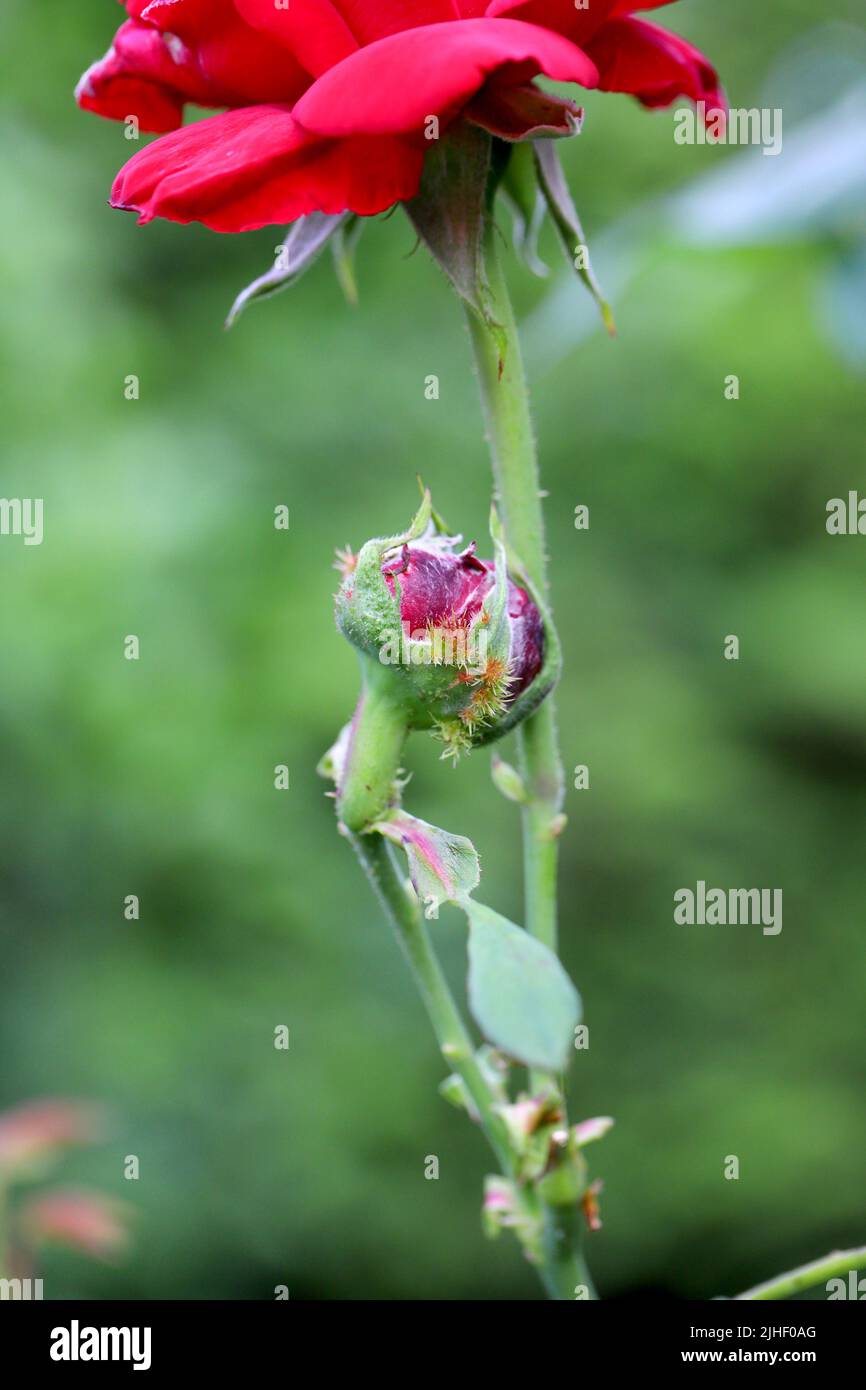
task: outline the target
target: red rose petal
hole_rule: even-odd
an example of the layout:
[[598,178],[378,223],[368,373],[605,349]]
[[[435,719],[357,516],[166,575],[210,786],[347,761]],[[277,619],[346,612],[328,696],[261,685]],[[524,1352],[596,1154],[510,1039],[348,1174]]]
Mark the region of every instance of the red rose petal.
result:
[[339,136],[361,133],[423,133],[426,118],[435,114],[445,124],[478,92],[492,72],[502,72],[514,81],[526,80],[542,72],[554,79],[596,86],[598,73],[591,59],[568,40],[539,27],[512,20],[480,19],[410,29],[360,49],[320,77],[298,102],[294,112],[300,124],[322,135]]
[[300,129],[286,106],[262,105],[226,112],[197,122],[152,143],[133,157],[119,173],[112,191],[113,206],[139,211],[141,223],[159,216],[183,223],[198,221],[219,232],[238,232],[276,223],[286,223],[314,210],[332,214],[349,209],[365,216],[379,212],[417,192],[424,151],[398,138],[362,137],[338,142],[321,140]]
[[645,21],[633,19],[617,19],[607,22],[587,47],[599,68],[601,90],[632,93],[647,107],[667,106],[681,96],[706,102],[708,111],[726,109],[726,101],[715,69],[699,51],[680,37]]

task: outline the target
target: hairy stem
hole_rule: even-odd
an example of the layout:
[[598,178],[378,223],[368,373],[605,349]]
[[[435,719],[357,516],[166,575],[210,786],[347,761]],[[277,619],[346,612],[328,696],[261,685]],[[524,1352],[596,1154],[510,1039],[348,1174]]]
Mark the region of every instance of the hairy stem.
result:
[[[508,292],[499,261],[495,227],[489,217],[485,235],[485,259],[492,314],[501,332],[495,331],[470,310],[467,315],[476,362],[499,505],[509,546],[542,596],[548,600],[544,530],[536,449],[519,339]],[[558,746],[553,698],[549,697],[518,731],[521,765],[529,797],[522,811],[527,929],[555,951],[557,939],[556,894],[558,816],[563,802],[564,782]]]
[[516,1184],[518,1234],[550,1297],[561,1300],[596,1296],[576,1243],[565,1239],[557,1222],[560,1212],[545,1208],[532,1188],[519,1185],[517,1159],[505,1123],[496,1108],[498,1101],[477,1061],[474,1048],[432,946],[418,904],[410,898],[384,839],[378,834],[350,835],[350,839],[376,894],[393,927],[424,1002],[444,1058],[462,1080],[474,1104],[480,1124],[504,1174]]
[[559,1206],[548,1206],[543,1209],[543,1241],[545,1254],[546,1286],[551,1297],[560,1300],[594,1300],[598,1297],[582,1251],[581,1213],[579,1209]]
[[444,1058],[463,1081],[479,1114],[482,1127],[507,1175],[513,1177],[513,1160],[504,1121],[494,1110],[495,1099],[475,1057],[475,1051],[433,948],[418,906],[410,897],[394,864],[386,842],[379,834],[351,836],[353,845],[370,882],[395,931],[422,997]]
[[[546,569],[545,537],[536,446],[518,332],[499,258],[496,229],[491,215],[487,218],[483,250],[493,327],[469,309],[467,317],[475,358],[499,507],[509,547],[550,609]],[[518,731],[520,762],[527,794],[522,813],[526,929],[555,952],[557,948],[557,888],[558,838],[565,779],[559,754],[554,701],[551,694]],[[548,1267],[555,1269],[556,1297],[575,1297],[575,1286],[583,1286],[591,1299],[597,1296],[583,1258],[579,1213],[556,1208],[545,1208],[545,1238]],[[532,1084],[539,1089],[547,1078],[533,1074]]]
[[390,682],[390,672],[380,663],[365,656],[361,660],[362,688],[351,726],[345,764],[337,791],[337,808],[340,821],[351,831],[358,832],[385,814],[393,796],[400,760],[408,731],[408,718],[404,707],[394,697]]
[[866,1267],[866,1245],[844,1251],[836,1251],[822,1258],[782,1274],[736,1296],[736,1300],[778,1300],[786,1298],[837,1277],[844,1277],[851,1271]]

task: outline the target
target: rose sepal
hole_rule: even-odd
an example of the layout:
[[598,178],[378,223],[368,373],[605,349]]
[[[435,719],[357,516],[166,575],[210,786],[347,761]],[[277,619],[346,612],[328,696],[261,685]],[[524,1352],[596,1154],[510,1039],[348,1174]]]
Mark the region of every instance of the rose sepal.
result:
[[512,548],[507,545],[497,511],[494,507],[491,511],[490,530],[494,545],[503,552],[508,571],[526,590],[540,613],[544,632],[544,646],[542,667],[530,685],[516,696],[494,726],[481,729],[475,741],[477,746],[484,746],[504,736],[529,716],[553,690],[561,676],[562,662],[561,644],[551,613],[543,595]]

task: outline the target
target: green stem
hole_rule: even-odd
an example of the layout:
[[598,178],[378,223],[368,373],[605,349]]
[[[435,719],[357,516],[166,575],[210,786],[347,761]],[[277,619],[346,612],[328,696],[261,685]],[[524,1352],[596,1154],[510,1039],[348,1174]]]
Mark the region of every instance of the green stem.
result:
[[494,1110],[495,1100],[475,1057],[475,1051],[432,946],[418,906],[410,897],[395,867],[386,842],[380,834],[351,836],[352,843],[373,888],[392,924],[422,997],[444,1058],[463,1081],[477,1109],[482,1127],[508,1177],[514,1173],[510,1144],[503,1119]]
[[[550,611],[546,566],[545,536],[537,454],[518,331],[500,262],[494,218],[489,214],[485,226],[483,253],[493,326],[468,309],[467,320],[475,357],[500,512],[508,544]],[[559,751],[553,695],[517,730],[520,761],[527,797],[522,809],[525,909],[525,924],[528,931],[555,952],[557,948],[557,885],[558,839],[564,795],[564,776]],[[584,1286],[590,1298],[597,1297],[583,1257],[579,1212],[549,1206],[544,1211],[546,1262],[554,1277],[555,1297],[575,1297],[574,1286]],[[532,1075],[533,1086],[543,1085],[545,1077]]]
[[582,1252],[581,1211],[575,1207],[546,1206],[543,1210],[543,1242],[545,1254],[545,1269],[548,1276],[545,1282],[551,1297],[562,1300],[595,1300],[598,1296]]
[[0,1186],[0,1278],[11,1277],[11,1254],[8,1241],[9,1232],[7,1226],[8,1198],[8,1188],[4,1182]]
[[[519,1160],[497,1106],[498,1100],[477,1061],[475,1051],[430,942],[418,904],[411,899],[381,836],[359,833],[381,816],[391,797],[406,730],[406,718],[369,662],[365,667],[364,687],[353,724],[345,771],[338,794],[338,812],[371,883],[394,928],[422,996],[444,1057],[462,1080],[504,1175],[515,1184],[518,1232],[551,1298],[563,1300],[597,1296],[582,1255],[580,1211],[544,1203],[536,1189],[518,1182]],[[494,466],[500,510],[510,548],[525,569],[529,580],[546,600],[544,536],[536,455],[517,331],[501,271],[492,224],[487,228],[485,252],[493,312],[500,332],[469,315]],[[548,699],[518,732],[527,801],[522,811],[528,930],[555,951],[556,943],[557,836],[564,789],[552,698]],[[550,1078],[535,1076],[532,1083],[545,1084]]]
[[[466,312],[475,356],[500,511],[509,545],[549,607],[544,531],[536,449],[519,338],[507,288],[500,266],[495,227],[488,217],[484,250],[491,313],[499,329],[495,331],[471,310]],[[518,731],[520,759],[528,796],[523,812],[526,929],[556,951],[557,818],[563,803],[564,779],[559,754],[553,698],[549,697]]]
[[[576,1286],[586,1285],[590,1297],[595,1297],[589,1276],[573,1241],[566,1242],[554,1226],[553,1209],[543,1207],[534,1189],[519,1185],[517,1160],[504,1121],[496,1108],[498,1101],[478,1063],[471,1038],[467,1032],[429,938],[418,904],[410,898],[383,838],[376,833],[349,837],[371,884],[394,929],[426,1007],[444,1059],[461,1078],[475,1106],[481,1127],[505,1176],[514,1181],[519,1207],[518,1214],[529,1237],[524,1244],[551,1299],[574,1299]],[[531,1233],[541,1231],[540,1241]]]
[[866,1245],[848,1250],[834,1252],[822,1258],[780,1275],[736,1296],[737,1301],[777,1300],[786,1298],[837,1277],[844,1277],[851,1271],[866,1267]]
[[551,694],[541,707],[517,732],[521,769],[529,798],[522,809],[522,825],[524,852],[524,874],[527,929],[556,953],[558,944],[557,919],[558,817],[562,804],[562,772],[559,756],[554,703]]
[[361,658],[362,688],[352,722],[346,759],[337,793],[337,808],[339,819],[350,831],[357,832],[381,818],[392,801],[401,758],[408,731],[408,717],[404,707],[394,696],[393,674],[389,668],[366,656]]

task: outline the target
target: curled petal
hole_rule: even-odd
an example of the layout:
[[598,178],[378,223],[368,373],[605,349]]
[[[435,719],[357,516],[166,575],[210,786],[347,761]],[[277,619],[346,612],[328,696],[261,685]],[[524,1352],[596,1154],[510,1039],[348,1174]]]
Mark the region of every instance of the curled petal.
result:
[[594,63],[576,46],[559,35],[519,21],[482,19],[415,28],[390,36],[359,50],[319,78],[298,102],[294,112],[299,123],[312,132],[335,137],[359,133],[423,133],[427,118],[435,115],[443,125],[453,118],[478,92],[494,72],[515,83],[525,82],[541,72],[554,79],[595,87],[598,75]]
[[213,95],[198,69],[192,53],[180,39],[172,40],[148,26],[131,20],[121,26],[109,51],[85,72],[78,84],[75,95],[80,107],[110,119],[121,120],[136,116],[141,130],[149,132],[166,132],[181,125],[184,102],[213,104]]
[[207,24],[196,26],[192,0],[152,0],[136,6],[143,19],[132,18],[122,25],[106,55],[85,72],[75,91],[80,106],[112,120],[136,116],[141,130],[160,133],[175,129],[182,123],[184,103],[190,102],[207,107],[238,106],[259,102],[294,101],[309,84],[310,76],[286,51],[243,23],[230,0],[212,0]]
[[204,104],[234,106],[251,104],[258,101],[293,101],[310,82],[310,75],[285,48],[246,23],[232,0],[134,0],[134,6],[143,21],[166,35],[167,40],[181,39],[194,54],[198,69],[218,98]]
[[633,19],[614,19],[605,25],[587,47],[598,67],[600,75],[599,85],[602,90],[632,93],[647,107],[667,106],[680,97],[705,102],[708,112],[726,109],[726,102],[716,71],[701,52],[681,38],[645,21]]
[[416,193],[420,178],[424,151],[402,139],[363,136],[339,142],[319,139],[299,128],[287,106],[269,104],[229,111],[195,123],[153,142],[134,156],[120,172],[112,190],[112,206],[139,211],[141,223],[159,216],[183,223],[198,221],[219,232],[237,232],[290,221],[310,212],[338,213],[348,209],[363,215],[375,214]]
[[543,91],[531,83],[522,85],[505,84],[494,80],[487,84],[466,109],[466,115],[471,121],[499,138],[512,142],[549,136],[571,136],[579,132],[583,113],[575,103]]
[[667,105],[681,96],[705,100],[711,108],[725,107],[715,71],[697,50],[678,37],[645,22],[629,18],[635,12],[660,8],[673,0],[593,0],[584,8],[577,8],[574,0],[490,0],[485,15],[526,21],[560,33],[585,48],[600,68],[600,89],[633,93],[647,106]]

